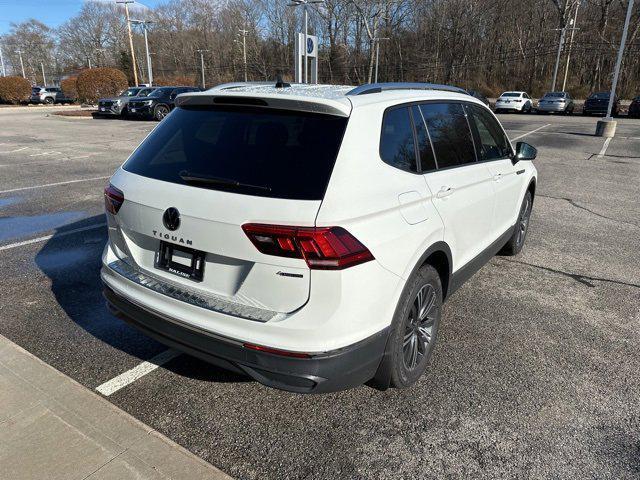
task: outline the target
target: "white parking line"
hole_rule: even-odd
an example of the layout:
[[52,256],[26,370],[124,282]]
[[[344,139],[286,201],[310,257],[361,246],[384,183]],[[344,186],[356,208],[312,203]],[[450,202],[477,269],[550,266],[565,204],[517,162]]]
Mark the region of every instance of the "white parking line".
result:
[[9,151],[4,151],[0,152],[0,154],[10,153],[14,153],[26,150],[27,149],[31,147],[23,147],[21,148]]
[[597,156],[597,158],[603,158],[606,153],[606,151],[612,139],[612,137],[608,137],[604,142],[603,146],[601,150]]
[[101,224],[92,225],[49,235],[28,240],[0,246],[0,251],[7,250],[23,246],[41,242],[49,240],[55,236],[57,238],[75,234],[80,232],[92,230],[104,227],[108,224],[105,223],[99,223]]
[[0,194],[16,192],[19,191],[35,189],[49,187],[63,185],[76,183],[88,181],[103,180],[111,177],[109,176],[103,176],[99,177],[95,177],[83,179],[73,180],[40,185],[4,190],[0,191]]
[[36,154],[33,154],[29,155],[30,157],[43,156],[55,154],[61,154],[61,152],[53,151],[47,151],[49,152],[44,152]]
[[155,370],[160,366],[182,354],[175,350],[169,349],[142,363],[135,367],[96,387],[96,391],[106,396],[109,396],[140,378]]
[[538,131],[551,125],[552,124],[547,124],[528,132],[523,134],[515,137],[510,140],[513,141],[514,141],[529,135]]

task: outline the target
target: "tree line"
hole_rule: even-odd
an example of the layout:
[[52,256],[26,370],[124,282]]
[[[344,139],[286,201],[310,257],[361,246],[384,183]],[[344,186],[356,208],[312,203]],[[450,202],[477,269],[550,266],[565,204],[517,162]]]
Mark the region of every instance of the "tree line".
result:
[[[324,83],[360,84],[373,81],[375,69],[375,50],[379,47],[379,81],[423,81],[453,84],[495,95],[506,89],[523,89],[537,96],[549,90],[562,30],[566,27],[556,89],[561,89],[566,77],[566,89],[578,97],[609,88],[628,0],[325,0],[324,4],[310,6],[309,33],[319,36],[319,80]],[[250,80],[272,80],[278,72],[286,79],[293,78],[294,44],[297,32],[302,30],[302,9],[288,6],[288,0],[170,0],[152,9],[135,4],[130,8],[131,18],[153,21],[148,30],[154,77],[164,83],[178,80],[199,83],[201,75],[199,49],[204,50],[205,78],[207,85],[242,80],[245,73]],[[42,69],[49,81],[94,65],[120,68],[133,79],[126,20],[122,5],[104,2],[85,2],[79,13],[55,29],[35,19],[12,25],[8,34],[0,37],[0,44],[9,74],[21,75],[22,66],[31,82],[42,84]],[[638,4],[632,15],[619,86],[620,96],[627,98],[640,94],[640,8]],[[134,48],[139,79],[147,79],[144,43],[141,28],[134,26]],[[246,66],[244,60],[243,43],[246,49]]]

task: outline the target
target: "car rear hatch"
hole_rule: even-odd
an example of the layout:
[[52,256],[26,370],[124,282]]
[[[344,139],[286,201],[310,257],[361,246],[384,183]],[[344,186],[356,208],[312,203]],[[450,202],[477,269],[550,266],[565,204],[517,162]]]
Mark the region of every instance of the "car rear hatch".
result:
[[270,255],[260,252],[243,228],[247,224],[283,226],[313,227],[346,128],[347,116],[296,110],[283,110],[250,105],[212,105],[210,96],[206,105],[184,105],[174,110],[147,138],[111,180],[114,190],[106,196],[107,208],[118,212],[109,216],[110,238],[116,254],[128,264],[151,276],[194,295],[211,295],[239,305],[281,313],[292,312],[305,304],[309,297],[310,281],[309,268],[304,259]]

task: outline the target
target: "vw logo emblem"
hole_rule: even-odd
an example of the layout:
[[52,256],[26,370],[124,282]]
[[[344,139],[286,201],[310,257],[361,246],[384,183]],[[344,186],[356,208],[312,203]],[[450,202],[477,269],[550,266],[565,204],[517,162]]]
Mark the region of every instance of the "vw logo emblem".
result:
[[314,47],[313,39],[309,38],[307,38],[307,53],[309,54],[313,53]]
[[178,210],[174,207],[170,207],[164,212],[163,217],[163,223],[165,227],[169,230],[173,231],[178,229],[180,225],[180,214]]

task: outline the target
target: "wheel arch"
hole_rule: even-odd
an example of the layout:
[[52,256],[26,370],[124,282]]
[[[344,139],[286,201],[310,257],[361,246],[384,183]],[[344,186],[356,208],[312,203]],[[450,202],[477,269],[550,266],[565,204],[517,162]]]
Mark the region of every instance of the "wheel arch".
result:
[[526,191],[530,192],[531,194],[532,199],[532,204],[533,204],[535,196],[536,184],[536,177],[532,178],[528,186]]

